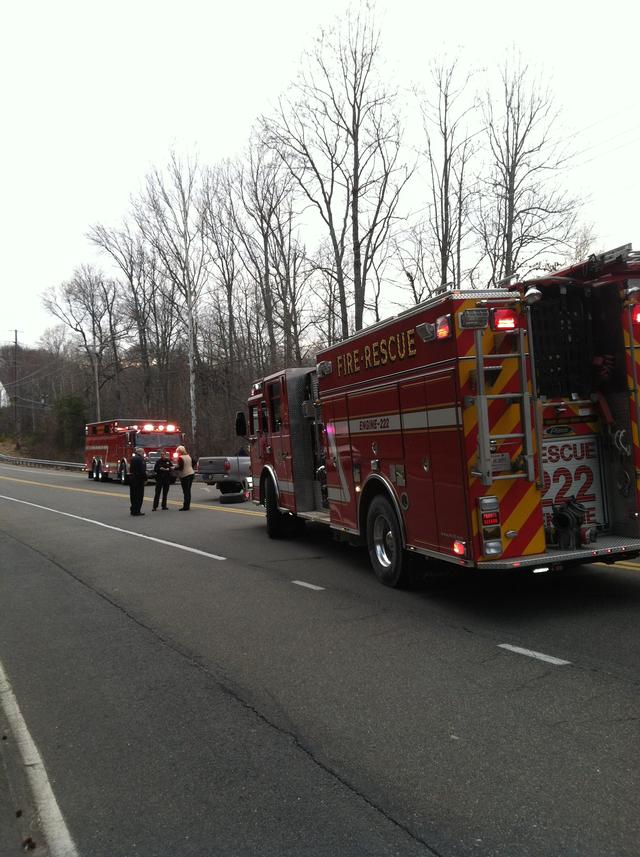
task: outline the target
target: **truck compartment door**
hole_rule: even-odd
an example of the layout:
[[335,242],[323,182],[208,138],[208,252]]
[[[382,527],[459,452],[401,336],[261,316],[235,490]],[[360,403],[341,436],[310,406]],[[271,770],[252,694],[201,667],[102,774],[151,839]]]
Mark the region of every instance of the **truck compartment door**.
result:
[[427,411],[426,388],[423,380],[402,383],[400,387],[400,404],[404,450],[404,459],[406,487],[405,491],[408,501],[405,511],[405,521],[407,542],[418,547],[425,547],[435,551],[439,550],[437,516],[434,492],[432,454],[427,421]]

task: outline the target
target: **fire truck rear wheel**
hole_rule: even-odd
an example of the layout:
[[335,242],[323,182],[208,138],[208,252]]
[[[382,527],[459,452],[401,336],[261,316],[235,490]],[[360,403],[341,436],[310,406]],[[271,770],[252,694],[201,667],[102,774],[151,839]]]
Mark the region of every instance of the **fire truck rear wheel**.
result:
[[99,481],[102,475],[101,470],[101,465],[99,461],[94,461],[92,469],[92,476],[95,481]]
[[285,528],[285,521],[284,516],[278,509],[276,490],[272,479],[268,477],[265,483],[265,503],[267,527],[267,532],[270,538],[276,539],[283,537]]
[[384,496],[378,496],[373,499],[367,514],[367,542],[371,564],[378,579],[384,584],[391,587],[399,587],[407,583],[408,573],[408,560],[402,545],[402,534],[397,517],[389,501]]
[[118,481],[122,484],[127,484],[128,480],[127,468],[125,463],[121,461],[118,471]]

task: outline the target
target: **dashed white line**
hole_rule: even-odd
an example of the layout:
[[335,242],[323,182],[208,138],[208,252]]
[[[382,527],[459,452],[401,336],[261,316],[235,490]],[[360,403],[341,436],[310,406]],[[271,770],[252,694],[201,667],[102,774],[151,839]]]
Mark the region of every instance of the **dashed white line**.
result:
[[293,580],[292,583],[313,590],[320,591],[324,591],[325,588],[323,587],[306,582],[297,580]]
[[4,495],[0,495],[0,499],[2,499],[32,507],[64,516],[70,518],[93,524],[100,527],[136,537],[212,559],[222,561],[226,559],[225,557],[184,545],[111,525],[102,522],[41,505]]
[[29,732],[3,666],[0,661],[0,703],[10,726],[11,732],[17,744],[37,809],[42,830],[46,840],[51,857],[78,857],[78,852],[69,831],[50,784],[44,764],[38,749]]
[[498,647],[519,654],[523,655],[556,665],[568,665],[572,662],[534,651],[505,643],[506,644],[499,644]]

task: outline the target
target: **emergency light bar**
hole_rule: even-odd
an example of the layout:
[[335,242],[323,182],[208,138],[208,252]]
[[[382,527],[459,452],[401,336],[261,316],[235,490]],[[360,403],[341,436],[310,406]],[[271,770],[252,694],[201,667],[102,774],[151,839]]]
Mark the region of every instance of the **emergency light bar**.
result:
[[492,330],[500,332],[516,330],[517,326],[517,316],[514,310],[503,308],[495,308],[491,310],[491,322],[490,322]]
[[452,315],[445,315],[436,319],[436,340],[442,340],[451,338],[453,332]]

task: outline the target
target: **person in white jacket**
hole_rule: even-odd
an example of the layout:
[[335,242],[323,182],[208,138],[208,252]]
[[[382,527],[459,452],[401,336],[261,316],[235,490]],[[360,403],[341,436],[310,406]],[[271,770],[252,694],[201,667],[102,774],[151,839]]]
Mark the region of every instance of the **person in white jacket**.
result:
[[191,457],[184,446],[178,446],[176,450],[178,457],[176,465],[177,474],[180,479],[183,495],[183,506],[179,508],[179,511],[187,511],[190,509],[191,497],[191,488],[195,473]]

